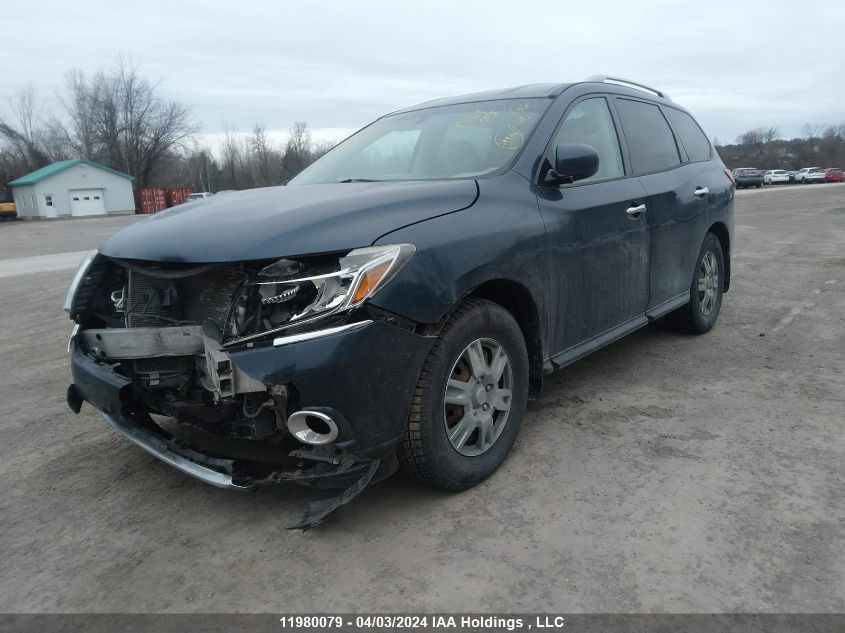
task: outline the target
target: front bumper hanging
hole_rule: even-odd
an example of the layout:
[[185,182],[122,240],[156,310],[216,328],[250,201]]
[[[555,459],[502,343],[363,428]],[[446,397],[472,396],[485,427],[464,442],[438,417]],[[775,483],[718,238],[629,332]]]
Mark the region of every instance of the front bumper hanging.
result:
[[308,469],[274,470],[262,476],[255,476],[248,472],[257,465],[244,460],[215,457],[202,452],[173,437],[148,418],[137,422],[120,416],[103,413],[103,417],[109,425],[130,441],[150,454],[187,475],[218,488],[243,491],[252,489],[260,485],[289,482],[310,483],[319,482],[322,488],[328,482],[338,484],[346,482],[348,486],[343,492],[331,498],[309,503],[304,514],[297,523],[287,528],[306,530],[321,524],[331,512],[352,500],[371,483],[375,483],[388,477],[396,471],[398,464],[395,458],[386,460],[348,461],[337,464],[317,463]]
[[231,371],[233,379],[226,383],[241,393],[244,382],[266,391],[274,385],[293,385],[298,393],[300,411],[334,411],[344,439],[335,446],[303,446],[290,452],[286,449],[268,459],[231,457],[242,452],[223,446],[205,449],[203,440],[192,446],[157,425],[139,394],[139,386],[114,369],[113,358],[179,353],[194,356],[217,351],[195,327],[172,328],[162,337],[141,327],[131,331],[75,330],[69,343],[73,383],[68,390],[68,404],[77,414],[85,401],[102,412],[107,423],[136,446],[185,474],[210,485],[229,490],[246,490],[265,484],[293,483],[342,491],[337,496],[310,504],[304,516],[291,529],[307,529],[321,523],[332,511],[350,501],[368,486],[392,475],[399,468],[396,453],[403,432],[410,394],[433,339],[383,321],[367,321],[338,328],[276,339],[274,345],[228,350],[222,359],[213,354],[209,359],[219,377],[214,386],[222,394],[223,364]]

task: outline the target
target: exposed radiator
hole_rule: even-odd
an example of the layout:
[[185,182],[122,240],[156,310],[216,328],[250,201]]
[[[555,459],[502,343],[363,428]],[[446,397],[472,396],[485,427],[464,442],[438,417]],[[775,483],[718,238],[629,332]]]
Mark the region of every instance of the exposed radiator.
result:
[[165,326],[179,320],[178,299],[178,291],[172,280],[149,277],[134,271],[129,271],[128,298],[125,303],[127,314],[127,327],[138,327]]
[[218,328],[222,328],[231,308],[233,296],[245,279],[245,273],[233,265],[212,269],[197,275],[176,279],[162,279],[148,276],[133,270],[129,272],[128,299],[125,303],[127,311],[126,327],[163,327],[181,321],[201,324],[208,320],[213,321]]

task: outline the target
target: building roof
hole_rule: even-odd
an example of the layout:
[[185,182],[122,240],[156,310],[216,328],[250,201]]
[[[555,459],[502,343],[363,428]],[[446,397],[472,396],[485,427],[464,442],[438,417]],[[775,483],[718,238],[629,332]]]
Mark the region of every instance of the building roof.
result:
[[97,168],[128,179],[135,180],[133,176],[127,174],[86,159],[73,159],[54,162],[7,183],[11,186],[33,185],[64,170],[74,166],[82,164]]

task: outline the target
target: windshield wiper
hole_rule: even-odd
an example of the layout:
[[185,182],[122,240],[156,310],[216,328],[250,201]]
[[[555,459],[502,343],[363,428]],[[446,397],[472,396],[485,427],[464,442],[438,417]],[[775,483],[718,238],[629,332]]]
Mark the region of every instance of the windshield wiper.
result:
[[340,183],[345,183],[366,182],[377,182],[379,181],[374,179],[358,178],[347,178],[337,181]]

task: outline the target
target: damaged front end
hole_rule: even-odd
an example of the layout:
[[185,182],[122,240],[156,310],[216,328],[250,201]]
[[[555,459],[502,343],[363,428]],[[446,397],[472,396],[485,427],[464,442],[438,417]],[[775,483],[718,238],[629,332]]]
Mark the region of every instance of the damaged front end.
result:
[[296,528],[309,528],[372,482],[388,477],[397,467],[396,453],[413,384],[431,341],[410,321],[367,305],[366,300],[394,275],[415,252],[411,245],[369,247],[337,255],[254,262],[194,264],[126,260],[93,253],[84,261],[71,284],[64,307],[76,324],[69,346],[74,381],[68,391],[68,403],[77,414],[84,400],[102,411],[107,422],[131,441],[183,472],[220,488],[247,489],[261,484],[293,482],[324,488],[347,488],[339,497],[314,505]]

